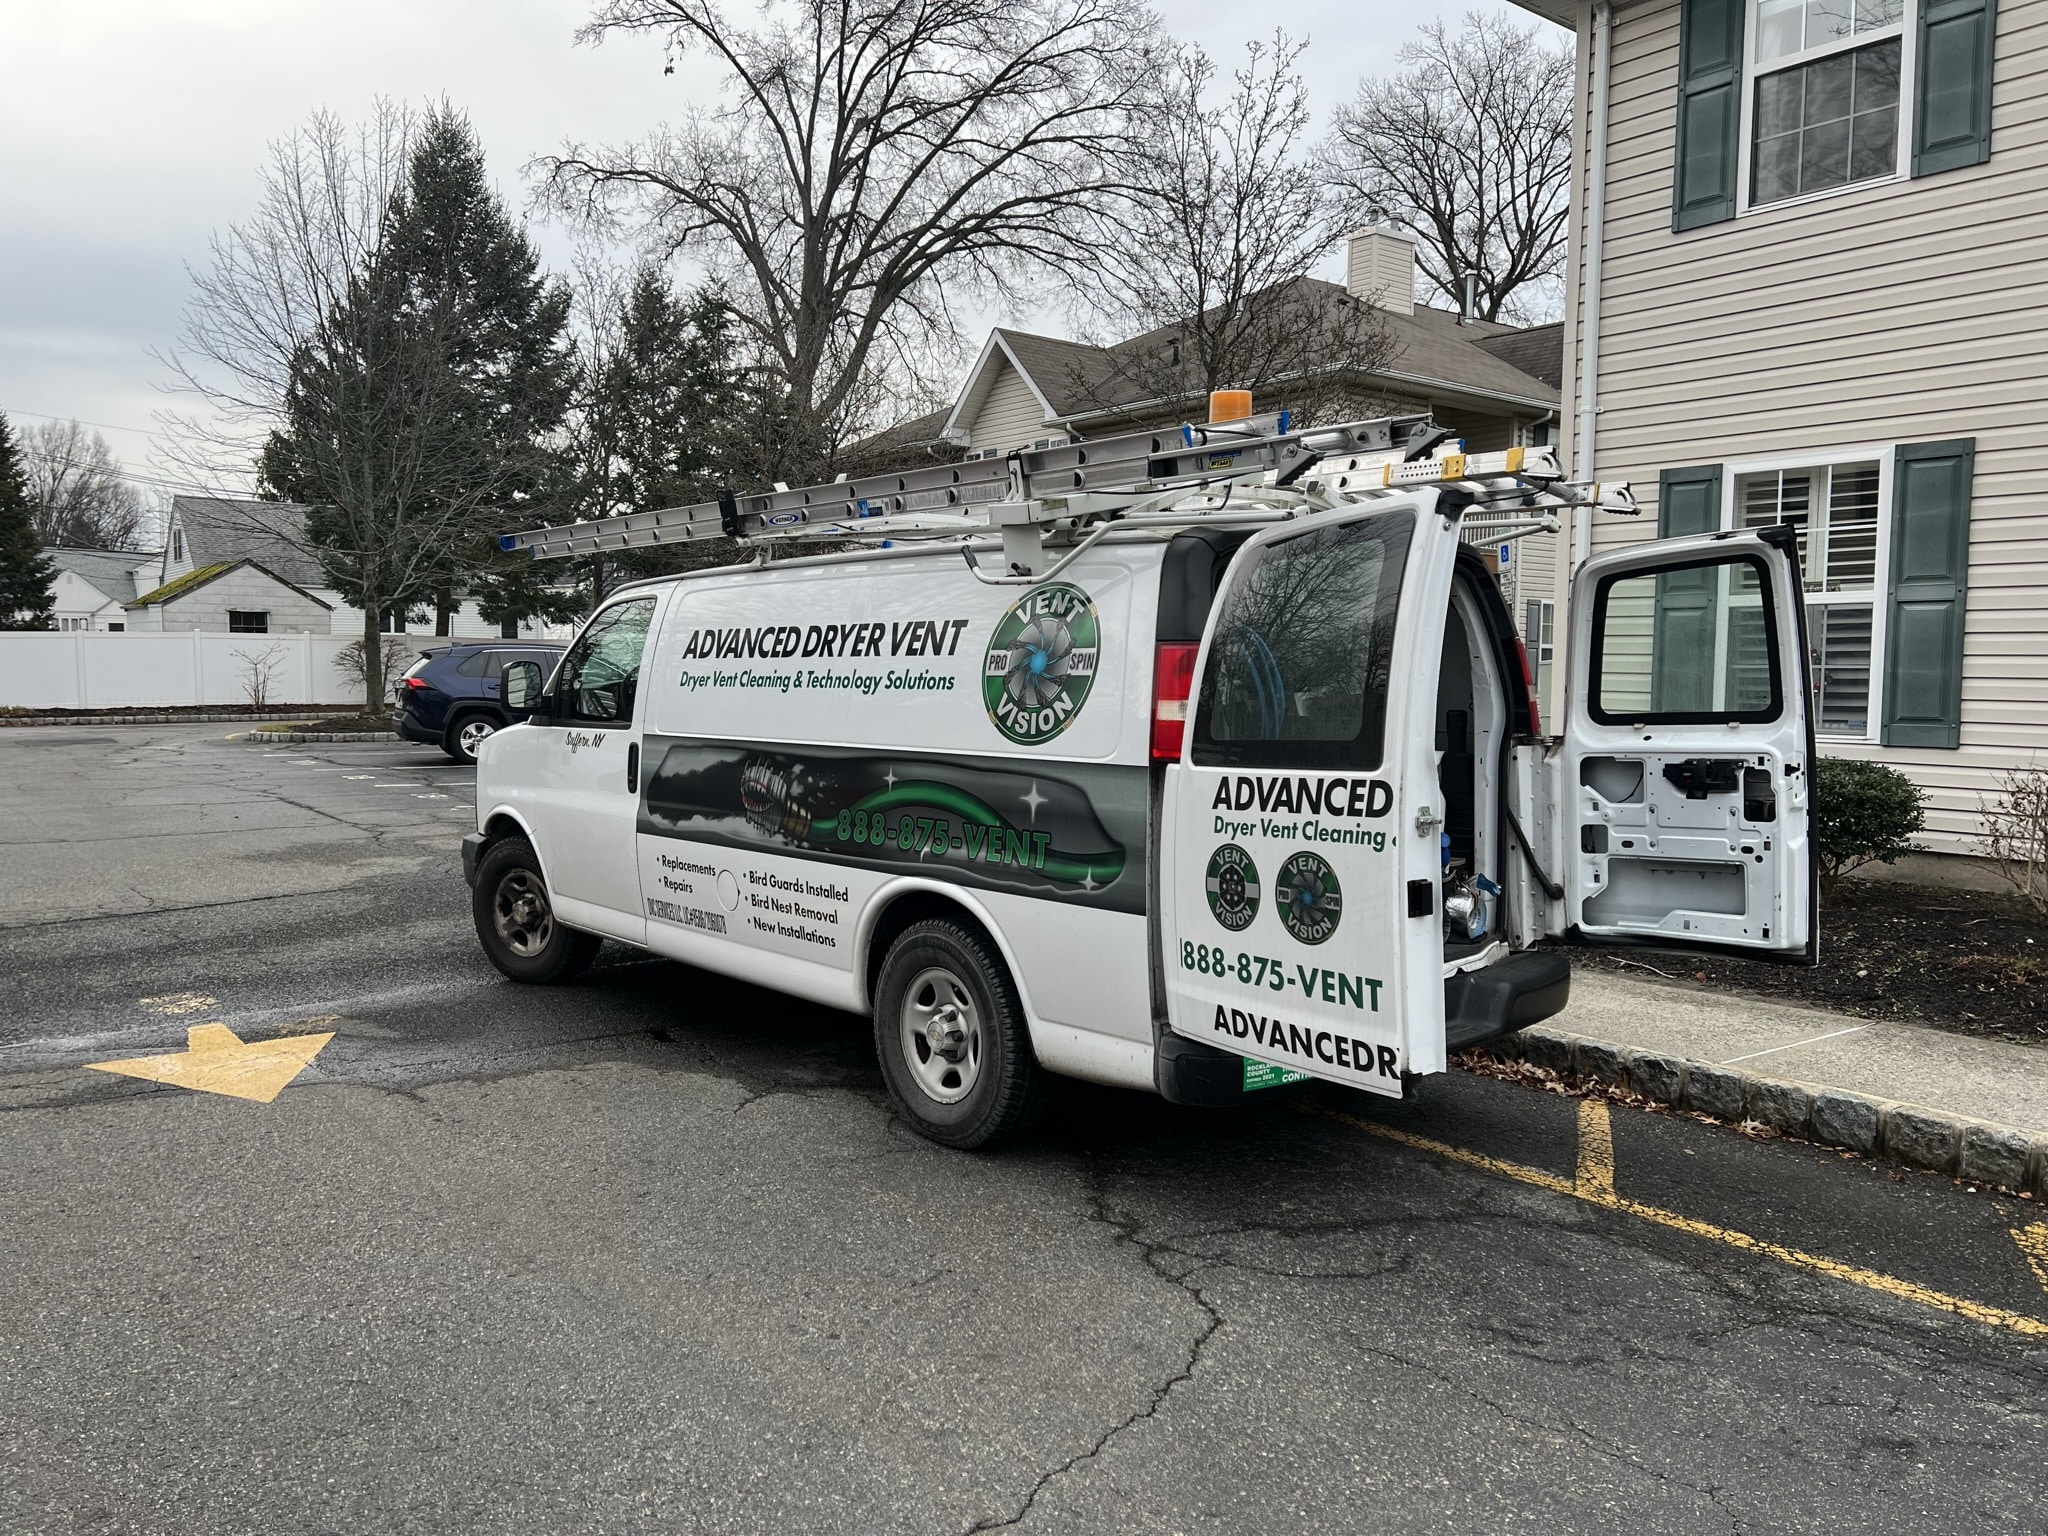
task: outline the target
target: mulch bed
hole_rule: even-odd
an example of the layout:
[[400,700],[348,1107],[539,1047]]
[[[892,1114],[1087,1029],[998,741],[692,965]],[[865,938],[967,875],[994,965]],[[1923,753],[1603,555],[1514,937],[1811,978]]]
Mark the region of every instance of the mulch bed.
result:
[[2018,899],[1994,893],[1845,880],[1821,912],[1821,963],[1813,969],[1720,959],[1574,949],[1573,964],[1640,976],[1649,972],[1717,991],[1741,993],[1866,1017],[1913,1022],[1963,1034],[2048,1047],[2048,928]]

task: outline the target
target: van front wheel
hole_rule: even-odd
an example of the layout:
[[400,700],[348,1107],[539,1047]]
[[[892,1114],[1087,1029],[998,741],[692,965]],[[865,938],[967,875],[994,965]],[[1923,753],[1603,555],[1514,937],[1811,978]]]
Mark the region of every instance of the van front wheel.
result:
[[1044,1077],[1032,1052],[1021,1006],[1004,965],[984,937],[961,924],[940,919],[914,923],[891,945],[878,979],[874,1017],[877,1051],[891,1098],[915,1130],[931,1139],[962,1150],[984,1147],[1017,1134],[1037,1115]]
[[522,837],[510,836],[491,844],[478,861],[473,896],[473,921],[485,954],[502,974],[516,981],[541,984],[572,980],[588,970],[597,957],[602,942],[597,936],[564,926],[557,918],[533,847]]

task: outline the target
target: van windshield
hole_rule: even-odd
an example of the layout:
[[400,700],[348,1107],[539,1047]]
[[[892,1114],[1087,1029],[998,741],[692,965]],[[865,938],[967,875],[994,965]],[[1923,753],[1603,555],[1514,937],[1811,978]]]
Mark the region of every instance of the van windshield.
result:
[[1404,511],[1311,530],[1246,552],[1247,565],[1230,582],[1201,684],[1192,760],[1201,767],[1370,769],[1381,764],[1390,661],[1402,571],[1413,527],[1414,513]]

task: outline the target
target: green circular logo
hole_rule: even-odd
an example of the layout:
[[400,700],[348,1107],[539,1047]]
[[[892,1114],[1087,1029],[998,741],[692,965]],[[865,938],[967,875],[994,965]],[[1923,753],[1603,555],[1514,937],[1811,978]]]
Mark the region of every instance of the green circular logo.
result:
[[1051,583],[1032,589],[1006,612],[995,628],[985,655],[983,696],[992,722],[1008,740],[1027,745],[1045,742],[1059,735],[1078,715],[1091,689],[1099,654],[1099,631],[1095,609],[1087,594],[1071,584]]
[[1245,930],[1256,917],[1261,897],[1261,889],[1258,872],[1249,854],[1236,844],[1224,844],[1214,852],[1207,866],[1205,886],[1208,905],[1217,922],[1228,931],[1235,933]]
[[1305,944],[1320,944],[1329,938],[1338,925],[1342,908],[1341,886],[1330,864],[1314,852],[1303,851],[1291,856],[1281,867],[1276,881],[1275,898],[1280,918],[1290,934]]

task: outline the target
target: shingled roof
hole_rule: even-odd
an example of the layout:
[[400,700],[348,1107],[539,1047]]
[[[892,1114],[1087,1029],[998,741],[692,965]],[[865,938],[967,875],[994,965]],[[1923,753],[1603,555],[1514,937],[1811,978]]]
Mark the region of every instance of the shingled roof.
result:
[[173,499],[172,520],[184,531],[186,552],[195,567],[252,560],[285,582],[303,588],[327,585],[317,559],[304,548],[306,507],[295,503],[240,499],[179,496]]
[[55,569],[77,575],[112,601],[125,606],[133,603],[137,595],[136,573],[161,559],[161,551],[119,551],[56,546],[47,548],[42,552]]
[[[1562,325],[1523,328],[1477,320],[1461,321],[1456,312],[1418,304],[1412,314],[1378,310],[1391,344],[1389,360],[1370,377],[1397,393],[1450,393],[1475,396],[1525,410],[1548,411],[1559,406],[1562,369]],[[1004,360],[1015,368],[1045,408],[1047,421],[1081,424],[1151,403],[1134,359],[1161,351],[1173,341],[1174,327],[1166,327],[1107,347],[1006,328],[996,328],[946,421],[949,431],[975,417]],[[1331,309],[1355,302],[1344,286],[1312,278],[1294,280],[1310,300]]]

